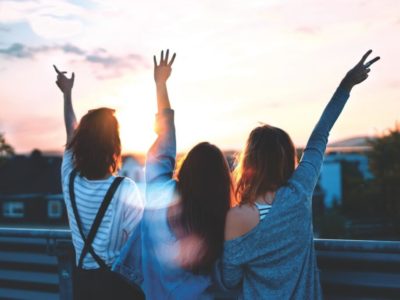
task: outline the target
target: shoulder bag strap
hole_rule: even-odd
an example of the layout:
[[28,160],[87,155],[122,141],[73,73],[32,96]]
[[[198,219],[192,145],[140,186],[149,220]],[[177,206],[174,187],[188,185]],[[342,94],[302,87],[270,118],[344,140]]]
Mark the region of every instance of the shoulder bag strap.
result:
[[99,209],[88,234],[81,255],[79,262],[79,266],[83,266],[83,260],[88,251],[92,255],[101,268],[109,268],[106,264],[94,251],[92,247],[92,243],[95,237],[102,220],[113,197],[118,187],[124,178],[122,177],[116,177],[110,186]]
[[77,175],[77,170],[75,169],[71,172],[70,176],[69,185],[69,191],[71,203],[73,210],[73,211],[79,232],[84,243],[84,248],[87,248],[87,250],[81,252],[81,255],[79,261],[78,268],[81,268],[83,264],[83,260],[86,255],[88,251],[96,261],[101,267],[106,266],[106,265],[102,259],[95,253],[92,247],[91,242],[87,244],[87,240],[85,235],[83,231],[82,223],[79,215],[76,203],[74,188],[74,181]]

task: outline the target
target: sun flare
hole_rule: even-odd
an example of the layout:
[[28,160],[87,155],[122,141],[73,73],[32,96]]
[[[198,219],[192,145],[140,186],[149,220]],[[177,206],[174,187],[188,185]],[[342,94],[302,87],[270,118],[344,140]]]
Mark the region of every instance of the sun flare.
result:
[[118,102],[116,106],[116,116],[120,124],[120,133],[123,153],[145,153],[151,145],[156,136],[154,132],[154,125],[156,101],[154,89],[150,86],[152,83],[151,79],[143,77],[142,78],[138,78],[132,83],[127,83],[119,89]]

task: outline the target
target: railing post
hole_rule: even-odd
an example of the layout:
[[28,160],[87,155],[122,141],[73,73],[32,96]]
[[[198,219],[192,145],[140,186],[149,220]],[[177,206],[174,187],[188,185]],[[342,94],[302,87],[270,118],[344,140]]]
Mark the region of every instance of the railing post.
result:
[[70,241],[64,241],[56,240],[55,253],[56,257],[57,255],[58,264],[59,286],[60,300],[73,300],[73,281],[74,263],[75,265],[74,256],[74,252]]

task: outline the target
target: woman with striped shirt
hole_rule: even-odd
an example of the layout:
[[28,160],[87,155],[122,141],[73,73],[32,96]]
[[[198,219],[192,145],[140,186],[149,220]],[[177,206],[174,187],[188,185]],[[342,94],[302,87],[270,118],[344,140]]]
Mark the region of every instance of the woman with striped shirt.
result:
[[[119,255],[121,249],[133,231],[137,228],[143,213],[143,203],[138,189],[135,183],[128,178],[117,179],[116,174],[121,162],[121,148],[118,122],[114,115],[114,110],[106,108],[100,108],[92,110],[82,117],[79,126],[73,109],[71,93],[74,82],[74,73],[68,78],[54,66],[57,76],[56,84],[63,93],[64,103],[64,117],[67,134],[66,149],[64,153],[61,172],[63,192],[76,256],[76,263],[78,267],[76,285],[76,299],[110,299],[114,293],[99,281],[99,271],[101,266],[110,267]],[[89,240],[88,234],[101,207],[111,186],[114,186],[114,195],[110,191],[111,202],[106,206],[104,215],[88,251],[83,251],[86,239]]]

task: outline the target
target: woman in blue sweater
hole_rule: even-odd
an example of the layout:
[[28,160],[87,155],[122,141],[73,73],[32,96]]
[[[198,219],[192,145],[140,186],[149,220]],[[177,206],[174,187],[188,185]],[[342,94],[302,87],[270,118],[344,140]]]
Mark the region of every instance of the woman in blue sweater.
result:
[[329,133],[345,104],[353,87],[368,78],[369,68],[379,57],[366,62],[371,50],[364,55],[359,63],[346,74],[324,111],[310,137],[298,167],[295,148],[288,134],[281,129],[267,125],[257,127],[251,132],[236,171],[236,194],[239,205],[228,212],[226,224],[224,253],[221,264],[222,269],[222,281],[227,288],[239,287],[242,299],[322,299],[313,241],[311,199],[320,171]]
[[201,143],[192,148],[185,157],[178,170],[175,170],[176,146],[174,119],[174,112],[170,106],[166,83],[171,73],[171,67],[176,55],[175,53],[169,62],[169,50],[162,52],[159,64],[154,56],[154,77],[156,85],[158,113],[156,117],[156,132],[158,137],[148,152],[146,164],[146,201],[141,233],[142,245],[142,257],[143,287],[147,299],[196,299],[201,296],[206,298],[205,291],[211,284],[211,275],[216,259],[220,257],[223,251],[225,218],[230,206],[230,199],[232,188],[230,173],[227,162],[222,153],[217,147],[206,142]]

